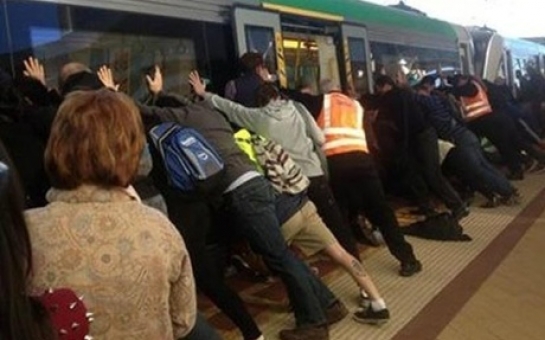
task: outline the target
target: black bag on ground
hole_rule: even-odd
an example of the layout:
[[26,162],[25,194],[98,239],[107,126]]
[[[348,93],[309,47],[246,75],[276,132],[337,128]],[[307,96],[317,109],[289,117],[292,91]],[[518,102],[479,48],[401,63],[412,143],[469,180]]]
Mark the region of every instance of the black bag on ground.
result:
[[471,237],[464,233],[463,227],[447,213],[442,213],[429,217],[423,221],[414,223],[406,227],[401,228],[404,234],[427,239],[445,241],[472,241]]

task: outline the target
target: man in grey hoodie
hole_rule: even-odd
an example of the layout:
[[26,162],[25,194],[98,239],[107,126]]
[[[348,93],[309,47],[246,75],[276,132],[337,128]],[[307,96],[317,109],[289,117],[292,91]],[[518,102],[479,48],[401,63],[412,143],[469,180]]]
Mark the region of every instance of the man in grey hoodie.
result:
[[194,72],[190,76],[190,82],[194,89],[196,94],[202,97],[225,115],[229,121],[239,126],[244,127],[281,145],[295,162],[301,167],[303,174],[309,178],[311,183],[307,194],[316,206],[319,214],[342,246],[355,258],[360,259],[360,255],[355,240],[336,203],[323,170],[325,166],[322,163],[318,154],[324,141],[323,133],[310,114],[303,105],[289,100],[282,99],[279,92],[274,85],[268,83],[261,85],[256,94],[256,102],[259,108],[249,108],[211,93],[207,93],[205,86],[200,79],[198,73]]

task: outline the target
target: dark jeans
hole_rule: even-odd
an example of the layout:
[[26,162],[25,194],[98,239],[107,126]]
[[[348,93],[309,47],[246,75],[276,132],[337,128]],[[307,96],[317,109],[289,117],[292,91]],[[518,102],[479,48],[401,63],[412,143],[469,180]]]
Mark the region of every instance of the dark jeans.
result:
[[329,183],[325,176],[319,176],[317,177],[310,177],[310,185],[307,192],[309,198],[315,205],[320,216],[323,220],[326,226],[328,227],[339,242],[348,252],[356,258],[360,260],[360,255],[357,246],[356,240],[349,226],[343,218],[342,214],[336,202],[333,194],[330,188]]
[[[381,232],[388,248],[392,255],[401,262],[415,261],[415,257],[412,247],[405,239],[399,226],[393,210],[389,205],[385,196],[381,182],[375,170],[368,169],[375,169],[370,155],[363,153],[354,153],[354,159],[352,167],[337,162],[336,156],[330,157],[328,159],[331,186],[336,199],[346,215],[347,220],[353,220],[358,214],[363,213],[373,225],[377,226]],[[364,164],[359,168],[358,163]],[[360,168],[365,168],[365,171],[361,171]]]
[[504,196],[508,196],[512,194],[514,189],[504,175],[489,162],[484,155],[476,138],[473,144],[462,144],[450,150],[443,164],[461,180],[475,190],[480,192],[489,197],[493,194],[498,194]]
[[195,325],[188,335],[187,335],[180,340],[221,340],[220,336],[217,332],[200,313],[198,313]]
[[336,302],[336,298],[326,286],[311,272],[309,268],[290,251],[282,235],[275,208],[275,193],[269,183],[262,176],[251,180],[225,195],[226,206],[235,221],[237,230],[241,235],[247,239],[254,251],[261,255],[270,269],[279,275],[286,287],[291,304],[293,308],[297,326],[314,325],[323,325],[326,321],[324,311]]
[[225,282],[222,269],[207,250],[206,241],[212,222],[212,212],[205,201],[182,201],[178,196],[166,196],[170,218],[182,235],[192,262],[193,271],[197,286],[241,331],[245,340],[252,340],[258,338],[261,333],[242,300]]
[[433,128],[428,128],[416,136],[413,150],[420,167],[423,176],[432,192],[442,200],[450,210],[460,208],[463,204],[463,202],[455,190],[442,174],[439,156],[438,139],[436,132]]
[[507,164],[509,170],[513,173],[521,172],[522,170],[523,158],[519,151],[523,150],[517,137],[519,135],[514,124],[510,118],[503,114],[495,112],[477,119],[468,123],[468,127],[477,135],[487,138],[498,150],[498,151]]

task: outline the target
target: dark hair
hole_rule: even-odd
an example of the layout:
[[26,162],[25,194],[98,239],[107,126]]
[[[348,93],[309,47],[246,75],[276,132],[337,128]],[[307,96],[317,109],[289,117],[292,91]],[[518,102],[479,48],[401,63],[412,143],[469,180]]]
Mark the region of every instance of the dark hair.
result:
[[430,86],[435,87],[438,77],[433,75],[425,75],[421,80],[419,84],[420,87],[425,86]]
[[384,75],[380,75],[382,76],[377,77],[375,81],[375,85],[378,87],[382,87],[386,85],[390,85],[394,87],[396,86],[396,84],[394,80],[389,76]]
[[103,88],[104,86],[96,74],[91,73],[86,71],[81,71],[83,72],[76,73],[69,76],[63,84],[60,90],[62,95],[65,96],[72,92],[79,91],[84,91],[97,90]]
[[267,105],[270,101],[279,97],[280,97],[280,93],[276,86],[270,83],[265,83],[261,85],[260,85],[256,92],[256,103],[258,107],[263,107]]
[[263,57],[260,53],[254,52],[248,52],[241,56],[239,63],[240,62],[241,71],[244,73],[250,73],[255,72],[256,67],[264,65],[264,62]]
[[25,289],[32,270],[32,254],[29,234],[23,214],[23,195],[15,169],[4,147],[0,141],[0,275],[0,339],[54,339],[51,324],[46,312],[40,303],[27,296]]

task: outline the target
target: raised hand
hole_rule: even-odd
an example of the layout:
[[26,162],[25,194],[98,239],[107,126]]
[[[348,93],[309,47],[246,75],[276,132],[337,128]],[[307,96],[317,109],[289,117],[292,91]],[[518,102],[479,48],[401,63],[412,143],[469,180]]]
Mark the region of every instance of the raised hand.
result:
[[204,82],[201,79],[197,71],[192,71],[189,75],[189,84],[192,86],[195,93],[200,96],[204,96],[206,92],[206,86]]
[[153,77],[146,75],[146,83],[147,81],[149,91],[154,95],[156,95],[162,91],[163,89],[163,78],[159,66],[156,65],[154,71]]
[[43,66],[39,61],[37,58],[30,57],[27,59],[23,61],[25,69],[23,72],[24,75],[30,78],[34,79],[38,81],[44,86],[46,86],[45,71]]
[[97,73],[97,75],[100,80],[105,87],[115,91],[119,91],[119,85],[115,83],[112,71],[111,70],[108,66],[102,66]]

